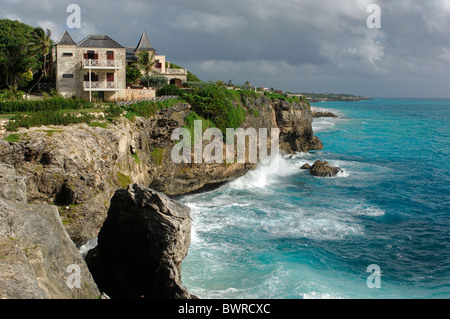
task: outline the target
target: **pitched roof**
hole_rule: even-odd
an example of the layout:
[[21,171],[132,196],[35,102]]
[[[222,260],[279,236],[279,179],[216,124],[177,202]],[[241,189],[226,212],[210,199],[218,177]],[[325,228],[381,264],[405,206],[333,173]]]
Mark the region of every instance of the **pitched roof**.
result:
[[138,44],[135,50],[136,51],[144,50],[155,51],[145,31],[144,31]]
[[67,31],[64,31],[64,32],[61,37],[57,44],[60,45],[76,45],[76,44],[72,38]]
[[99,48],[125,48],[119,44],[108,36],[107,35],[97,34],[93,34],[88,36],[84,39],[77,45],[78,47]]
[[127,47],[126,50],[126,61],[129,62],[134,62],[136,59],[136,55],[135,48],[133,47]]

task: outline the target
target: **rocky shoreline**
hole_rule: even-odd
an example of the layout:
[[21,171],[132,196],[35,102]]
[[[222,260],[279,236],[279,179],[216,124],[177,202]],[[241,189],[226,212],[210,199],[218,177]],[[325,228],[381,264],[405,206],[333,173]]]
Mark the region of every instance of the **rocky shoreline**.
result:
[[[13,264],[23,262],[30,272],[27,276],[10,275],[29,288],[15,289],[11,286],[11,280],[0,276],[0,298],[96,298],[107,290],[113,298],[193,298],[182,286],[179,268],[190,244],[190,219],[188,211],[168,197],[194,192],[232,180],[256,168],[256,164],[247,163],[221,164],[174,164],[170,159],[170,151],[175,143],[169,138],[174,129],[185,126],[184,119],[190,111],[190,104],[180,103],[171,108],[161,110],[152,118],[118,119],[104,127],[93,127],[83,124],[60,127],[46,127],[22,129],[17,133],[21,139],[13,143],[0,139],[0,182],[3,190],[0,194],[0,218],[4,219],[0,227],[0,269],[10,269]],[[280,150],[286,154],[323,149],[320,140],[314,136],[312,128],[313,115],[308,106],[260,97],[247,102],[253,112],[249,112],[242,128],[280,128]],[[141,240],[128,242],[123,248],[135,252],[110,268],[108,260],[122,258],[109,253],[116,236],[126,236],[134,231],[138,234],[145,233],[161,244],[153,247],[151,241],[138,248]],[[40,214],[53,217],[55,225],[40,226],[41,233],[30,229],[25,233],[9,226],[15,224],[16,219],[11,201],[28,213],[33,206],[33,218],[41,220]],[[102,284],[131,273],[137,262],[133,256],[147,252],[145,261],[150,270],[147,274],[136,271],[135,276],[124,281],[137,283],[124,290],[126,294],[119,294]],[[15,244],[23,241],[32,246],[54,241],[55,232],[45,230],[61,228],[69,242],[64,241],[43,250],[36,261],[23,252],[26,247]],[[88,282],[89,289],[67,289],[67,267],[73,264],[82,265],[82,283]],[[99,235],[99,247],[88,254],[89,271],[77,248]],[[78,256],[73,262],[62,262],[60,269],[53,269],[47,262],[67,255],[69,251]],[[141,214],[141,219],[149,223],[136,231],[136,220],[127,217],[132,211]],[[46,286],[47,279],[40,281],[39,273],[51,275],[52,284]],[[140,278],[145,278],[146,287],[136,288]],[[126,220],[121,228],[111,220]],[[17,279],[34,277],[34,283]],[[161,282],[154,278],[158,271],[162,276]],[[62,287],[58,289],[45,288],[53,285]],[[24,238],[16,242],[10,238]],[[45,239],[44,233],[52,238]],[[23,255],[12,253],[21,251]],[[92,277],[99,286],[93,284]]]
[[324,117],[337,118],[338,116],[331,112],[327,111],[313,111],[313,118],[319,118]]

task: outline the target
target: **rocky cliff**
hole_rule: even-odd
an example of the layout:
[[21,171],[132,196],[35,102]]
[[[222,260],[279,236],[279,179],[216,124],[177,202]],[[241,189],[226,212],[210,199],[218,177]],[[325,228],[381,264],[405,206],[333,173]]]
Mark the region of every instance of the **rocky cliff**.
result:
[[[107,290],[115,297],[143,296],[147,297],[188,298],[192,296],[181,286],[179,266],[187,251],[190,240],[190,221],[188,211],[179,206],[174,214],[170,208],[176,205],[163,195],[178,195],[201,190],[240,177],[257,166],[252,163],[175,164],[171,159],[171,150],[176,142],[170,138],[173,131],[185,125],[185,117],[191,112],[188,104],[180,103],[171,108],[159,110],[152,118],[135,118],[131,120],[121,117],[107,123],[78,124],[61,127],[45,127],[21,129],[16,134],[18,142],[10,142],[0,139],[0,214],[0,264],[4,298],[86,298],[99,296],[99,292],[76,248],[100,234],[98,249],[90,253],[90,266],[103,291]],[[313,134],[311,110],[304,105],[261,97],[247,101],[247,116],[242,128],[280,128],[280,150],[286,154],[324,148],[321,143]],[[139,276],[133,276],[133,269],[120,261],[113,269],[107,269],[106,264],[121,257],[111,251],[118,244],[125,253],[132,246],[135,253],[144,254],[136,260],[131,255],[126,258],[148,266],[148,275],[143,268]],[[63,278],[68,263],[81,265],[82,272],[87,271],[82,291],[68,290]],[[127,234],[132,228],[120,229],[119,219],[146,225],[138,232],[159,238],[156,246],[151,240],[143,246],[138,245],[139,240],[128,241]],[[126,290],[126,296],[108,286],[113,277],[127,278],[120,287]],[[148,284],[149,290],[138,285],[143,277]],[[125,281],[137,284],[127,288]],[[164,202],[163,206],[156,207],[158,202]],[[129,212],[137,213],[131,219]]]
[[[117,189],[124,188],[133,183],[144,185],[170,196],[188,193],[228,181],[240,176],[255,168],[257,164],[247,163],[224,164],[220,163],[206,164],[175,164],[171,159],[171,150],[175,143],[170,137],[174,129],[185,126],[184,118],[190,113],[190,105],[182,103],[168,109],[162,109],[151,119],[137,117],[131,121],[123,117],[117,119],[105,126],[81,124],[59,127],[45,127],[22,129],[17,133],[21,139],[16,143],[9,143],[0,138],[0,162],[13,166],[19,175],[26,176],[27,202],[57,205],[67,231],[78,247],[97,235],[105,219],[111,198]],[[311,111],[307,107],[278,100],[272,101],[264,96],[247,102],[253,112],[249,112],[243,127],[266,128],[280,128],[280,148],[283,153],[305,152],[311,149],[319,149],[323,147],[319,140],[313,135]]]
[[77,248],[65,231],[60,219],[56,206],[27,204],[27,199],[25,177],[16,175],[14,168],[0,164],[0,299],[92,299],[100,296],[99,290]]

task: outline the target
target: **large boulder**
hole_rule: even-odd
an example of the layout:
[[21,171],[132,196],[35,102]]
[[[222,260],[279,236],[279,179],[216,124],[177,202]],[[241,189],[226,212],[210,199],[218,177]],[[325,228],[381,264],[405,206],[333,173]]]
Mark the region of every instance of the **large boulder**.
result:
[[99,289],[113,299],[117,298],[124,299],[148,298],[167,299],[188,299],[194,297],[182,286],[181,277],[181,263],[187,254],[191,238],[191,221],[189,208],[172,200],[165,195],[151,189],[133,184],[127,188],[116,191],[112,199],[106,220],[98,235],[98,246],[87,253],[86,260]]
[[317,160],[309,169],[309,171],[311,175],[321,177],[331,177],[336,175],[337,173],[342,172],[342,169],[338,167],[332,167],[327,161],[323,161]]

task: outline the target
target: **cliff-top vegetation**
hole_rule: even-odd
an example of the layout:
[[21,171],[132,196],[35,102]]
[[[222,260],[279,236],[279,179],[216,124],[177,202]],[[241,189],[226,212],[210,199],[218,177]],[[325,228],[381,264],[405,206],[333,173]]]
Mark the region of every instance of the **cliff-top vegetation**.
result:
[[[250,113],[257,117],[258,112],[250,110],[250,101],[262,96],[256,92],[246,89],[229,89],[214,83],[196,82],[204,84],[186,88],[179,88],[173,85],[166,85],[156,92],[158,96],[169,95],[173,98],[160,101],[143,101],[125,105],[119,105],[112,102],[92,103],[82,99],[66,99],[54,93],[52,96],[48,95],[39,100],[27,100],[22,98],[19,91],[12,95],[0,97],[0,116],[11,119],[6,127],[8,131],[16,131],[21,127],[31,127],[45,125],[66,125],[80,123],[88,123],[95,118],[92,113],[103,112],[105,120],[112,120],[120,116],[124,116],[129,119],[139,116],[150,118],[160,109],[171,107],[178,103],[187,103],[191,105],[192,112],[197,119],[202,119],[208,122],[208,126],[218,127],[224,133],[227,128],[239,128]],[[289,98],[284,94],[264,92],[264,95],[273,100],[277,99],[309,106],[308,102],[295,96]],[[189,129],[189,120],[186,125]]]

